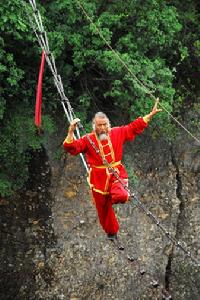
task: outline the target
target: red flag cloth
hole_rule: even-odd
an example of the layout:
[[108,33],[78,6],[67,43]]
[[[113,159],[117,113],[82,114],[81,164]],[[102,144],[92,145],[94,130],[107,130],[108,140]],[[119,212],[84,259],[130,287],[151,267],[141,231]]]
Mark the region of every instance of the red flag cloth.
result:
[[35,125],[38,127],[42,126],[41,125],[41,116],[42,98],[42,83],[44,70],[45,60],[45,53],[43,49],[42,54],[40,68],[39,72],[38,81],[36,97],[35,112]]

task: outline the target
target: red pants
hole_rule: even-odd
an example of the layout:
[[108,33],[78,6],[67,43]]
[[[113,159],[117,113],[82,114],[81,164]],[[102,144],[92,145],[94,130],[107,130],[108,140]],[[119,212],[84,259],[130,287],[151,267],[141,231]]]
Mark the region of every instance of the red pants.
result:
[[128,191],[124,189],[120,182],[116,182],[111,185],[110,192],[108,195],[103,195],[94,191],[92,191],[92,192],[96,207],[100,223],[106,233],[112,234],[116,234],[118,232],[119,228],[119,224],[112,206],[114,204],[127,202],[129,197]]

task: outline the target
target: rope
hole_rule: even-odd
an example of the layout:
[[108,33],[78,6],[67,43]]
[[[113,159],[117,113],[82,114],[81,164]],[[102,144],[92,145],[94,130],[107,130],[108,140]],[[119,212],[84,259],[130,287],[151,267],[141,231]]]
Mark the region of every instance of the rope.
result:
[[[146,84],[145,84],[140,80],[138,78],[132,71],[129,67],[123,60],[119,55],[112,47],[105,38],[98,27],[96,26],[91,18],[88,14],[79,0],[75,0],[78,5],[81,9],[83,13],[85,16],[94,27],[97,32],[101,38],[105,43],[110,50],[111,50],[122,65],[126,68],[133,78],[151,98],[152,98],[155,102],[156,98],[153,94],[152,91],[149,90]],[[160,106],[173,120],[175,122],[183,129],[193,138],[200,144],[200,139],[199,139],[195,136],[183,125],[165,108],[166,107],[159,103]]]
[[[54,81],[54,83],[56,87],[61,99],[61,103],[63,107],[64,111],[69,123],[75,118],[75,116],[69,100],[65,94],[63,85],[61,77],[58,73],[57,70],[54,57],[52,52],[50,52],[49,44],[47,34],[44,28],[42,21],[41,15],[38,9],[37,8],[35,0],[29,0],[32,10],[32,17],[30,14],[26,3],[23,0],[22,3],[25,8],[25,10],[31,26],[34,32],[39,44],[42,49],[44,49],[46,61],[52,73]],[[82,153],[81,152],[80,156],[85,167],[86,171],[88,171],[88,167],[84,157]],[[76,134],[74,134],[74,139],[80,138],[80,133],[78,127],[76,130]]]

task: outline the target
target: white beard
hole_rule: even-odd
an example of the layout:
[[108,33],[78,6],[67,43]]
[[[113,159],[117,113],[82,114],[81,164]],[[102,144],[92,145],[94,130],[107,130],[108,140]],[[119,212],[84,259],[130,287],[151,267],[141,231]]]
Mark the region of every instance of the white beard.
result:
[[108,138],[106,133],[102,133],[98,135],[100,141],[106,140]]

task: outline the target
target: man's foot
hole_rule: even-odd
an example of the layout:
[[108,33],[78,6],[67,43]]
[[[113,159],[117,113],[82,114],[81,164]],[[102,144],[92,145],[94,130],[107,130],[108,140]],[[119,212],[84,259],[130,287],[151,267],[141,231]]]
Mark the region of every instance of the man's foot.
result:
[[124,249],[124,247],[122,243],[120,242],[122,241],[119,241],[117,234],[107,234],[108,239],[114,243],[117,247],[118,249],[123,251]]
[[108,233],[107,236],[109,240],[113,241],[118,239],[117,234],[114,234]]

